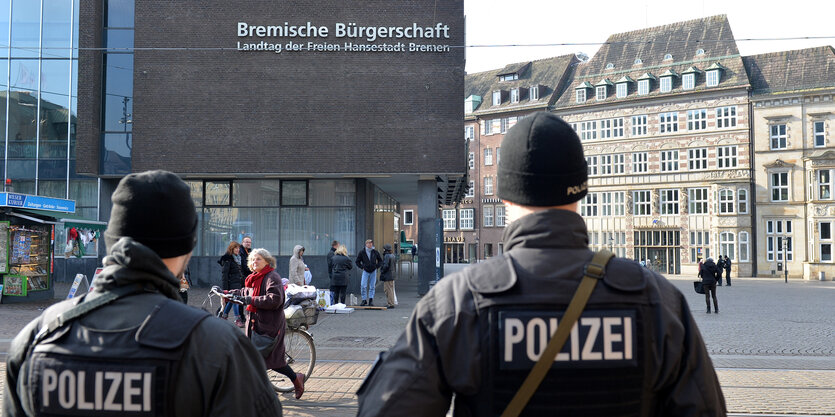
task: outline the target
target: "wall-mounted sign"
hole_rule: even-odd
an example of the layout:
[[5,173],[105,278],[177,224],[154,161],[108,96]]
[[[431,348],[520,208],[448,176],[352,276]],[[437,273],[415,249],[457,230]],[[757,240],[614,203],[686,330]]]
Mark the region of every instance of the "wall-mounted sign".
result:
[[24,208],[51,211],[71,213],[75,213],[75,201],[55,198],[22,194],[2,192],[0,195],[0,206]]
[[251,39],[237,41],[237,51],[265,51],[277,53],[310,51],[321,52],[408,52],[429,53],[450,52],[450,44],[431,43],[435,41],[450,39],[449,25],[440,22],[430,26],[423,26],[416,23],[406,26],[363,26],[353,22],[343,23],[335,23],[332,27],[315,25],[308,21],[300,25],[292,25],[287,22],[277,25],[255,25],[244,22],[237,22],[237,37]]

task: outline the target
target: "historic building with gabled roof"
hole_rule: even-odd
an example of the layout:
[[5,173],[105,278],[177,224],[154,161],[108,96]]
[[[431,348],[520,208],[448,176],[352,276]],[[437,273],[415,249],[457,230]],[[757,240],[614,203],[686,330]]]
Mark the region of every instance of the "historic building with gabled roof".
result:
[[611,247],[619,256],[642,260],[652,268],[667,274],[696,274],[699,259],[727,255],[734,261],[733,274],[752,275],[751,173],[750,166],[748,89],[749,81],[726,16],[721,15],[612,35],[591,59],[577,66],[567,91],[557,99],[553,111],[572,125],[584,143],[590,176],[588,196],[581,202],[581,214],[587,221],[591,248]]
[[820,47],[748,56],[743,59],[751,84],[751,93],[754,158],[753,166],[756,189],[754,193],[757,261],[756,270],[760,276],[773,275],[817,279],[822,274],[830,279],[835,275],[833,252],[835,225],[835,143],[832,138],[835,121],[835,53],[831,46]]

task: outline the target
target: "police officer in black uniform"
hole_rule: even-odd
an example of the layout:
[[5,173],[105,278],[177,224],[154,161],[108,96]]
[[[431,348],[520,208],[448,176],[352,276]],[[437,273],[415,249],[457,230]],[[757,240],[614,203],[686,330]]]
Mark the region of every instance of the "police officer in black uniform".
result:
[[[499,192],[512,222],[503,233],[506,253],[442,279],[417,305],[402,336],[391,350],[382,354],[359,390],[359,416],[442,416],[449,410],[454,393],[455,416],[500,416],[547,345],[592,258],[585,223],[577,213],[577,202],[587,194],[587,168],[580,140],[568,124],[552,114],[541,112],[520,120],[505,136],[498,171]],[[533,416],[726,416],[725,402],[714,369],[684,296],[661,276],[628,259],[611,259],[567,341],[521,414]]]
[[112,197],[113,204],[110,221],[104,235],[108,251],[103,272],[92,283],[94,290],[82,297],[64,301],[50,307],[16,336],[9,350],[4,390],[3,416],[193,416],[226,415],[247,416],[282,415],[281,406],[266,375],[263,359],[243,333],[229,323],[212,318],[208,313],[183,304],[179,295],[179,277],[184,273],[196,242],[197,218],[188,186],[174,174],[162,170],[127,175],[121,180]]

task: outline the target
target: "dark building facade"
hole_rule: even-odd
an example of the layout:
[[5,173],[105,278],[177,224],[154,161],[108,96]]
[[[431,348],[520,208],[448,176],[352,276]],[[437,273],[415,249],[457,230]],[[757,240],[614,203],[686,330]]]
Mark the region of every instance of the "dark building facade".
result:
[[[465,189],[465,147],[451,139],[459,137],[464,113],[458,104],[463,87],[463,3],[420,1],[394,5],[386,1],[302,2],[247,1],[243,2],[209,1],[194,3],[110,0],[81,3],[80,12],[78,172],[102,178],[102,213],[108,213],[109,194],[124,174],[151,169],[170,169],[190,183],[201,220],[201,233],[192,266],[202,283],[219,280],[214,261],[231,241],[250,235],[256,245],[279,255],[279,271],[284,273],[294,245],[303,244],[316,286],[328,285],[324,257],[333,239],[340,240],[355,254],[367,238],[376,237],[376,247],[400,241],[393,228],[402,204],[423,204],[428,208],[420,221],[435,221],[438,205],[458,200]],[[426,273],[433,273],[434,242],[426,241]]]

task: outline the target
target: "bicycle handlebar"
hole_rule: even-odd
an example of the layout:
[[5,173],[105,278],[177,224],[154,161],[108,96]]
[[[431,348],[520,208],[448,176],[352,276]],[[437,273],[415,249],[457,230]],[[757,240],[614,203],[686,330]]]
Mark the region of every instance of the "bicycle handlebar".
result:
[[231,294],[225,294],[221,292],[214,288],[210,289],[210,294],[212,294],[218,296],[227,300],[227,302],[231,302],[236,304],[243,305],[243,303],[232,299],[234,296]]

